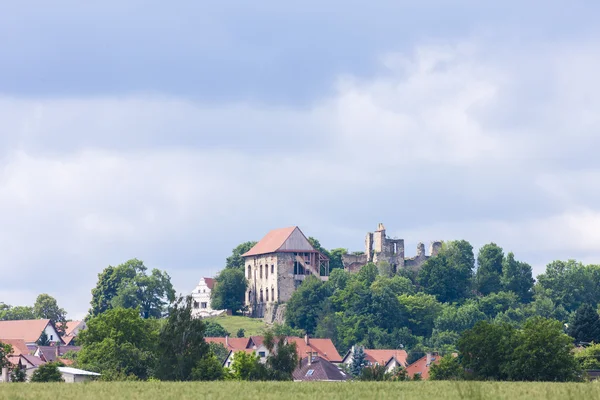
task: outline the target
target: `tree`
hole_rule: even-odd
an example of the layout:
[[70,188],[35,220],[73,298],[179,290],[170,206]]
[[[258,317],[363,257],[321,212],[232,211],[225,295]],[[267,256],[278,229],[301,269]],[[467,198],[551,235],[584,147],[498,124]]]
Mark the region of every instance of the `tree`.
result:
[[348,250],[344,248],[335,248],[337,249],[332,249],[329,253],[329,261],[330,271],[332,271],[336,269],[343,269],[344,268],[342,256],[348,253]]
[[230,336],[230,333],[222,326],[216,322],[212,321],[205,321],[205,334],[204,332],[205,337],[221,337]]
[[154,364],[154,355],[158,338],[158,320],[144,320],[136,309],[114,308],[90,319],[87,323],[87,328],[78,335],[78,340],[82,347],[81,351],[77,354],[76,367],[101,373],[106,380],[115,379],[125,379],[133,377],[137,379],[147,379]]
[[353,350],[352,361],[350,365],[350,373],[355,377],[360,377],[362,370],[366,365],[366,354],[364,353],[364,349],[360,346],[356,346]]
[[494,318],[498,314],[518,306],[519,302],[518,296],[512,292],[499,292],[497,293],[493,293],[478,299],[478,307],[487,317]]
[[418,293],[414,295],[402,295],[398,298],[403,308],[408,316],[408,326],[414,335],[421,336],[431,336],[434,326],[434,322],[441,313],[443,309],[443,305],[436,300],[435,296],[422,293]]
[[224,345],[220,343],[210,342],[209,344],[208,342],[210,352],[217,357],[218,360],[222,363],[226,360],[229,354],[230,350],[226,349]]
[[371,366],[364,367],[361,372],[359,379],[362,381],[386,381],[391,380],[391,374],[387,373],[385,365],[376,364]]
[[532,267],[527,263],[516,261],[512,252],[511,252],[503,259],[501,284],[504,291],[509,291],[515,293],[518,297],[521,303],[527,303],[531,301],[533,297],[533,288],[535,280],[533,279],[532,272]]
[[330,286],[325,284],[318,278],[312,275],[307,277],[296,291],[295,290],[287,303],[285,316],[286,324],[293,328],[297,328],[302,329],[310,334],[314,334],[318,321],[318,317],[322,308],[324,301],[331,295]]
[[481,312],[476,304],[472,302],[470,302],[458,307],[448,306],[443,309],[441,313],[435,321],[434,324],[435,329],[439,331],[451,331],[459,333],[471,328],[478,322],[486,319],[486,315],[482,312]]
[[575,353],[575,358],[579,365],[582,370],[600,370],[600,344],[594,344],[583,349]]
[[11,345],[0,342],[0,370],[1,372],[2,368],[9,367],[11,366],[11,364],[8,358],[11,353],[12,355],[13,350]]
[[418,273],[417,277],[417,281],[425,293],[433,295],[441,302],[457,302],[469,297],[474,265],[474,258],[472,246],[464,240],[450,242],[445,243],[438,255],[429,258]]
[[90,315],[96,316],[112,308],[131,308],[138,309],[142,318],[159,318],[164,315],[167,305],[175,300],[175,292],[170,281],[170,276],[165,272],[154,268],[148,276],[146,267],[141,260],[132,259],[116,267],[109,266],[98,275],[98,281],[96,286],[92,291],[92,297]]
[[261,365],[259,356],[254,353],[247,353],[243,351],[239,351],[234,354],[232,363],[230,367],[232,372],[232,378],[236,380],[261,380],[264,376],[264,366]]
[[24,306],[11,306],[0,302],[0,321],[17,320],[28,320],[36,318],[32,307]]
[[26,372],[24,368],[22,367],[20,363],[19,364],[19,365],[15,367],[11,370],[10,378],[11,382],[20,382],[18,383],[26,382],[27,378]]
[[248,284],[243,270],[230,268],[221,271],[216,278],[216,284],[211,293],[211,305],[213,309],[224,309],[231,310],[234,315],[239,313],[244,307],[246,289]]
[[41,365],[34,371],[31,378],[31,382],[64,382],[62,375],[58,368],[58,364],[53,362],[49,362]]
[[202,320],[192,318],[192,298],[189,296],[185,298],[180,297],[171,309],[166,323],[160,331],[158,342],[157,363],[155,369],[155,376],[159,379],[167,381],[187,381],[192,379],[192,370],[197,366],[201,359],[209,355],[209,348],[204,339],[205,325]]
[[249,241],[241,244],[232,250],[232,255],[226,258],[226,264],[225,268],[231,269],[235,269],[244,270],[244,260],[242,255],[250,250],[253,246],[258,243],[254,241]]
[[58,306],[56,299],[47,294],[40,294],[36,300],[33,308],[36,319],[49,319],[53,321],[59,333],[64,334],[66,326],[66,311]]
[[464,370],[460,364],[459,358],[451,354],[447,354],[441,358],[439,364],[432,364],[429,371],[429,380],[460,380],[464,378]]
[[579,307],[571,324],[569,324],[568,333],[576,342],[588,342],[600,343],[600,317],[594,307],[588,304],[584,304]]
[[36,342],[38,346],[49,346],[51,343],[49,338],[45,331],[42,331],[42,332],[37,342]]
[[269,374],[272,380],[292,380],[292,374],[298,365],[298,355],[296,345],[296,343],[292,342],[287,343],[284,336],[277,337],[271,332],[267,332],[264,336],[263,342],[265,346],[269,351],[269,355],[267,359],[267,365],[270,369]]
[[209,354],[199,360],[197,365],[193,369],[191,375],[191,380],[198,381],[214,381],[223,380],[225,376],[225,372],[222,366],[222,362],[213,354]]
[[240,338],[244,338],[245,336],[245,330],[242,328],[241,328],[237,331],[236,336],[236,337]]
[[534,317],[527,320],[522,329],[517,333],[514,350],[508,360],[503,365],[503,370],[510,380],[529,381],[572,381],[578,378],[579,368],[572,351],[574,347],[572,342],[572,338],[563,333],[562,324],[557,320]]
[[476,274],[476,288],[478,292],[484,295],[501,291],[502,287],[501,280],[503,272],[503,260],[504,258],[503,249],[494,243],[490,243],[483,246],[479,251],[477,258],[477,262],[478,266]]

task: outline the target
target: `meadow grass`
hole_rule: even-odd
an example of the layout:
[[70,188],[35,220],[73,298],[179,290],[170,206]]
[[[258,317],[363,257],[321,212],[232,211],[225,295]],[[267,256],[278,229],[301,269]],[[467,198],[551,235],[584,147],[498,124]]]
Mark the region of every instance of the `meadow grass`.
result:
[[267,326],[261,319],[241,316],[229,316],[226,315],[222,316],[206,318],[206,320],[216,322],[222,326],[235,338],[237,331],[242,327],[245,331],[245,337],[256,335],[261,335]]
[[379,383],[355,382],[334,383],[324,382],[307,383],[279,382],[230,382],[196,382],[178,383],[156,382],[120,382],[116,383],[96,382],[81,384],[54,383],[50,384],[0,384],[0,400],[75,400],[96,399],[100,400],[123,399],[155,400],[210,399],[230,399],[273,400],[306,398],[335,399],[433,399],[437,400],[464,399],[504,399],[508,400],[531,399],[600,399],[600,384],[594,383],[519,383],[497,382],[383,382]]

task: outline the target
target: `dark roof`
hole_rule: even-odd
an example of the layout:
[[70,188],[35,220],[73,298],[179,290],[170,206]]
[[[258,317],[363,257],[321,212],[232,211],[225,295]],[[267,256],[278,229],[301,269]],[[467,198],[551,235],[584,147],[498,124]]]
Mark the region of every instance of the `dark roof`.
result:
[[65,354],[70,351],[78,352],[82,348],[78,346],[38,346],[39,354],[42,359],[48,362],[53,362],[56,358],[56,352],[58,347],[59,356],[63,356]]
[[297,381],[343,381],[348,379],[348,376],[335,365],[328,361],[318,357],[314,358],[309,365],[307,356],[301,360],[300,366],[293,372],[293,379]]
[[45,363],[40,357],[38,357],[31,355],[23,355],[23,354],[19,357],[21,357],[27,361],[27,362],[35,367],[39,366]]

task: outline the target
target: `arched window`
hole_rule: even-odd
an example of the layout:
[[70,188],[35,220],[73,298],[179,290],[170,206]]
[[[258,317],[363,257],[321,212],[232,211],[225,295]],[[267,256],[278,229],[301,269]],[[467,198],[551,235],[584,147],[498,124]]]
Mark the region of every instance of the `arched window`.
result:
[[265,292],[266,296],[266,302],[269,302],[269,291],[270,290],[266,289],[266,294]]
[[260,295],[259,300],[260,298],[259,302],[262,303],[263,301],[263,289],[260,290]]
[[261,272],[259,272],[261,280],[263,277],[263,267],[264,266],[260,265],[259,270]]
[[264,266],[265,272],[265,279],[268,279],[268,265],[266,265]]
[[251,289],[248,293],[248,301],[249,303],[252,302],[252,293]]
[[251,279],[251,267],[252,266],[248,265],[248,279]]
[[271,295],[272,301],[275,301],[274,288],[271,288]]

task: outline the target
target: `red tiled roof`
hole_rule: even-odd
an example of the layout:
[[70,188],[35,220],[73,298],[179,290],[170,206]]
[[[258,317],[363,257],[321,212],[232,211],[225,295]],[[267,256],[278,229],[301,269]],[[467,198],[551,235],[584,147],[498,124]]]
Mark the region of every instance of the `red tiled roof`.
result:
[[427,366],[427,355],[423,357],[406,367],[406,371],[408,376],[412,378],[415,374],[420,373],[423,380],[427,380],[429,377],[429,372],[430,365],[434,364],[438,364],[440,361],[440,356],[436,354],[432,354],[431,364]]
[[365,356],[366,360],[374,364],[377,363],[381,365],[386,365],[391,358],[395,357],[398,362],[403,366],[407,366],[407,359],[408,353],[404,350],[396,350],[378,349],[380,350],[372,349],[364,349]]
[[263,336],[250,336],[251,344],[256,345],[254,346],[259,347],[263,344],[264,338]]
[[291,337],[287,337],[288,343],[292,342],[296,343],[298,355],[301,358],[305,357],[309,352],[312,353],[316,352],[318,356],[328,361],[337,363],[342,361],[342,357],[341,357],[330,339],[321,339],[309,338],[308,346],[305,341],[305,338]]
[[242,255],[243,257],[257,255],[273,253],[277,251],[285,242],[294,231],[298,227],[292,227],[277,229],[271,231],[246,253]]
[[227,338],[228,345],[226,345],[226,337],[206,337],[205,340],[208,343],[219,343],[223,345],[226,349],[235,351],[244,350],[249,347],[250,339],[248,338]]
[[214,278],[203,278],[208,288],[212,290],[214,286]]
[[69,321],[66,323],[65,336],[70,336],[75,328],[76,328],[80,325],[82,321]]
[[40,319],[38,320],[28,320],[6,321],[0,321],[0,337],[8,339],[21,339],[27,342],[36,342],[39,338],[42,332],[51,321],[48,319]]
[[0,338],[0,343],[2,343],[7,344],[12,346],[12,351],[11,355],[14,356],[20,356],[21,354],[28,355],[30,352],[24,340],[22,339],[4,339]]
[[77,336],[63,336],[62,338],[64,342],[65,345],[69,346],[71,343],[76,337]]

